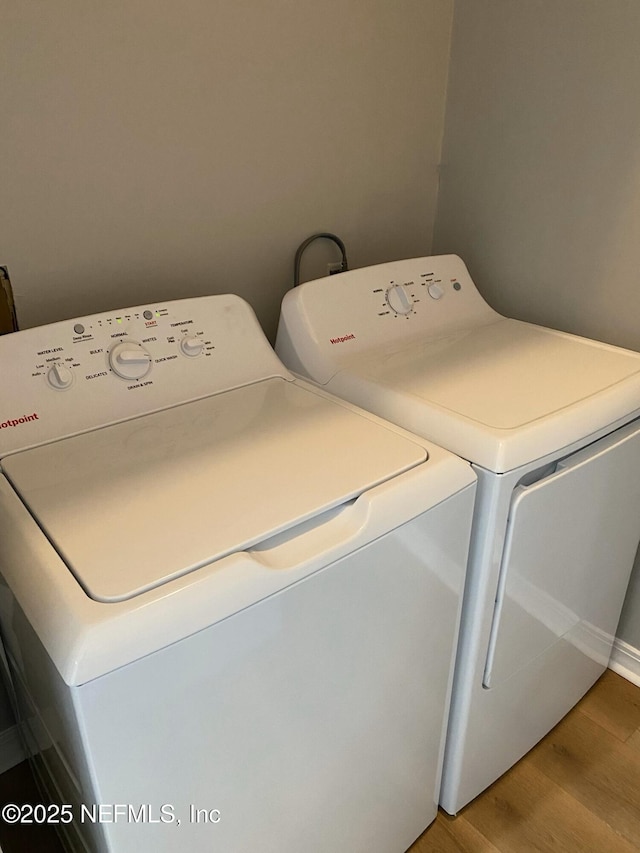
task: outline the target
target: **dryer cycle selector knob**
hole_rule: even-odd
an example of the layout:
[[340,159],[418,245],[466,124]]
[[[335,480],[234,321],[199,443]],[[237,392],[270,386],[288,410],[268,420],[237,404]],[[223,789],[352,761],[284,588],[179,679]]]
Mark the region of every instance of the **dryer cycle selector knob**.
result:
[[386,295],[386,300],[390,308],[398,315],[408,315],[413,309],[413,301],[404,285],[394,285],[387,290]]
[[183,354],[191,358],[194,358],[200,355],[203,351],[204,347],[204,343],[200,338],[193,336],[188,336],[181,339],[180,344],[180,349]]
[[126,340],[115,345],[109,354],[109,363],[113,371],[120,377],[127,380],[134,380],[142,378],[149,372],[152,360],[149,352],[140,344],[134,341]]
[[74,378],[73,373],[67,366],[60,362],[55,362],[49,369],[47,376],[47,381],[50,386],[57,390],[65,390],[70,387],[73,383]]

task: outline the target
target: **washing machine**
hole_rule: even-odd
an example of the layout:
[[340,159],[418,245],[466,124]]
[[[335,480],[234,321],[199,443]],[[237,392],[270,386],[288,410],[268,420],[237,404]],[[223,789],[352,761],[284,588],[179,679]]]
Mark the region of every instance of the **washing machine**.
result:
[[53,799],[45,818],[60,829],[70,850],[104,853],[246,851],[349,853],[404,851],[435,816],[476,481],[469,464],[292,376],[277,359],[246,302],[230,294],[155,304],[65,321],[1,338],[0,363],[12,366],[3,388],[0,422],[0,620],[11,689],[36,771]]
[[461,259],[452,255],[406,260],[357,270],[305,284],[288,293],[283,301],[276,350],[288,367],[330,391],[439,444],[471,462],[479,479],[440,803],[453,815],[514,764],[573,707],[606,668],[640,534],[640,354],[501,316],[482,299]]

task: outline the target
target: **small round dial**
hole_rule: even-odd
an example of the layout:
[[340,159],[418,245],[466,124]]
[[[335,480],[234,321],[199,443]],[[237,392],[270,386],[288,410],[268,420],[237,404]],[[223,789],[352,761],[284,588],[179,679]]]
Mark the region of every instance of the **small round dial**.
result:
[[386,293],[386,300],[389,306],[396,314],[403,315],[408,315],[413,309],[413,301],[405,286],[400,283],[389,288]]
[[120,377],[127,380],[134,380],[142,378],[148,373],[151,367],[151,355],[142,345],[135,341],[125,340],[115,345],[109,354],[109,363],[113,371]]
[[54,362],[47,372],[47,381],[50,386],[57,390],[65,390],[70,387],[73,383],[74,378],[73,373],[67,366],[60,362]]
[[181,339],[180,344],[180,349],[183,354],[189,357],[194,358],[198,356],[202,353],[204,347],[204,343],[200,338],[193,336],[188,336]]

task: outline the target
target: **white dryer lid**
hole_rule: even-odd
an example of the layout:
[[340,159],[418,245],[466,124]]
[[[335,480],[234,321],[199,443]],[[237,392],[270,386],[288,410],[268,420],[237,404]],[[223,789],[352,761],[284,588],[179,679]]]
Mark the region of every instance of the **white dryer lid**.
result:
[[634,413],[640,406],[640,354],[508,318],[444,338],[384,345],[353,357],[327,387],[380,415],[399,424],[494,472],[504,472],[542,457]]
[[424,462],[429,457],[425,448],[337,402],[283,379],[271,379],[9,456],[3,460],[3,468],[18,493],[88,595],[98,601],[122,601],[271,536],[351,499],[371,487]]

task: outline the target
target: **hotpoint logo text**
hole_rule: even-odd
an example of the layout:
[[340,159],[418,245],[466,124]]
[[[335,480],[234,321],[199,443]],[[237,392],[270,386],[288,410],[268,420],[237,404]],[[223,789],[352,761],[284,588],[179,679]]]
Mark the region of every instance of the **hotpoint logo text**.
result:
[[14,419],[9,419],[1,423],[0,424],[0,429],[19,426],[28,422],[40,419],[39,418],[39,415],[35,412],[29,415],[24,415],[18,418]]

